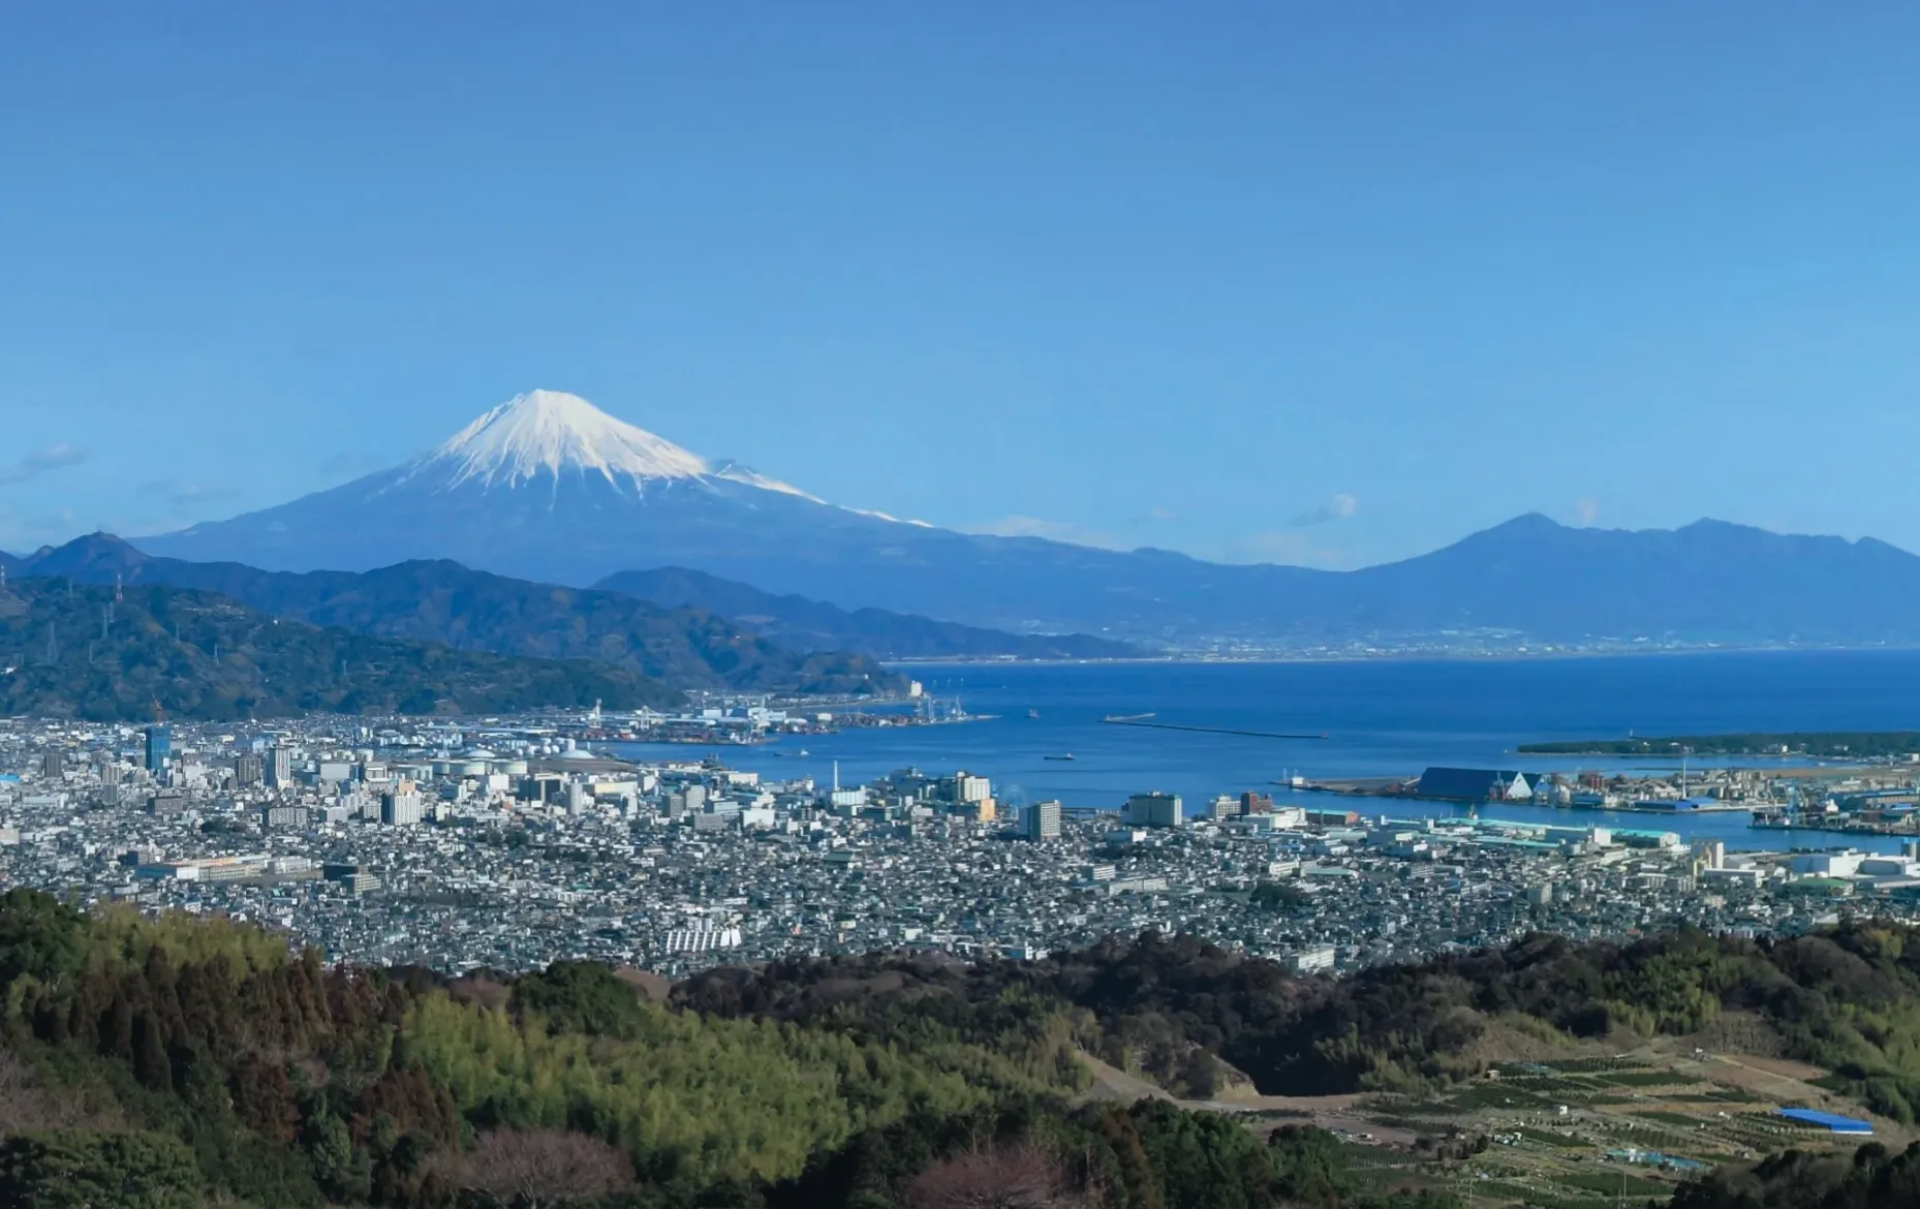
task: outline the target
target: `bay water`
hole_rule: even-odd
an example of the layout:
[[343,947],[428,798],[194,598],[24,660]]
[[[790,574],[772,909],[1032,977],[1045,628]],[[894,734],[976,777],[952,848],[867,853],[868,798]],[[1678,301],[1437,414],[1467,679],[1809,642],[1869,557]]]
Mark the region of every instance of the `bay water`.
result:
[[[1132,792],[1157,789],[1180,793],[1192,813],[1217,793],[1272,792],[1276,801],[1408,818],[1465,814],[1444,803],[1354,798],[1288,790],[1283,784],[1293,773],[1315,780],[1415,775],[1431,764],[1535,771],[1674,769],[1678,761],[1513,754],[1518,745],[1532,741],[1753,732],[1920,729],[1920,650],[1731,652],[1513,659],[918,665],[904,667],[933,695],[991,719],[950,724],[859,729],[716,751],[727,764],[779,780],[805,776],[853,785],[910,765],[935,774],[962,769],[992,777],[999,800],[1012,806],[1056,797],[1069,807],[1117,809]],[[1897,839],[1750,828],[1745,813],[1681,818],[1502,805],[1480,808],[1481,818],[1678,831],[1686,838],[1722,838],[1734,849],[1851,846],[1878,851],[1898,850]],[[1104,716],[1148,714],[1158,723],[1317,737],[1290,739],[1110,725]],[[618,753],[636,759],[690,759],[707,753],[700,747],[622,744]]]

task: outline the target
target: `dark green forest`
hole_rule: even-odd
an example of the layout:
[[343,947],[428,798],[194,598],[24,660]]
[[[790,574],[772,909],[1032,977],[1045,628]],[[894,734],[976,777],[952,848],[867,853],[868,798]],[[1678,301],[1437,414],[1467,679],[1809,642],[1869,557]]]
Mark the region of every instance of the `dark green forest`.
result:
[[1920,1204],[1920,1143],[1896,1154],[1877,1143],[1869,1143],[1851,1155],[1789,1151],[1752,1165],[1719,1171],[1682,1185],[1670,1203],[1673,1209],[1909,1209]]
[[1448,1198],[1377,1191],[1353,1175],[1329,1135],[1292,1128],[1263,1139],[1230,1117],[1187,1113],[1163,1102],[1071,1107],[1085,1076],[1073,1053],[1075,1030],[1089,1025],[1056,1002],[1010,985],[984,1003],[950,996],[945,1011],[831,1013],[803,1021],[651,1003],[607,966],[568,963],[516,978],[335,967],[251,926],[109,909],[81,914],[42,894],[15,890],[0,900],[0,1205],[168,1209],[210,1203],[267,1206],[595,1205],[644,1207],[933,1209],[971,1204],[1098,1209],[1275,1209],[1282,1205],[1449,1209]]
[[1502,1021],[1577,1038],[1599,1038],[1624,1028],[1644,1036],[1693,1034],[1730,1010],[1751,1014],[1776,1031],[1787,1053],[1831,1070],[1836,1084],[1891,1118],[1912,1123],[1920,1106],[1920,929],[1898,924],[1853,923],[1785,940],[1743,940],[1681,929],[1624,945],[1536,934],[1510,946],[1365,969],[1341,978],[1297,977],[1279,965],[1187,937],[1146,936],[1025,963],[963,964],[920,956],[778,962],[758,970],[712,970],[675,987],[675,1002],[712,1015],[801,1021],[859,1016],[882,1030],[927,1011],[986,1010],[1009,994],[1036,997],[1084,1015],[1079,1039],[1115,1065],[1137,1068],[1178,1093],[1205,1098],[1224,1060],[1269,1094],[1316,1095],[1376,1090],[1420,1092],[1484,1073],[1474,1043]]
[[154,584],[219,594],[259,612],[368,636],[544,660],[589,660],[682,689],[731,689],[754,692],[855,694],[904,691],[907,679],[864,655],[833,649],[790,649],[716,613],[694,608],[668,608],[619,592],[576,589],[486,573],[446,560],[412,561],[365,572],[271,572],[235,563],[198,563],[147,556],[117,537],[98,533],[32,557],[23,574],[100,584]]
[[424,642],[372,637],[260,613],[212,593],[149,585],[128,586],[116,601],[114,588],[40,579],[11,581],[0,595],[0,713],[110,721],[150,720],[157,706],[169,716],[209,720],[279,717],[315,712],[409,714],[513,712],[545,707],[590,707],[597,699],[612,709],[673,706],[684,700],[680,691],[624,668],[581,660],[545,660],[454,649]]
[[[1417,1187],[1379,1188],[1349,1166],[1348,1148],[1311,1128],[1253,1129],[1236,1116],[1188,1112],[1166,1102],[1083,1103],[1086,1050],[1197,1097],[1238,1067],[1267,1091],[1302,1093],[1439,1086],[1478,1072],[1471,1042],[1502,1018],[1571,1034],[1691,1032],[1724,1010],[1751,1012],[1882,1110],[1912,1120],[1920,931],[1860,925],[1768,944],[1677,933],[1627,945],[1575,945],[1553,938],[1333,979],[1309,978],[1187,938],[1144,937],[1028,963],[967,963],[929,954],[796,961],[696,975],[655,1003],[629,972],[575,962],[517,976],[338,967],[252,926],[110,908],[80,913],[44,895],[17,889],[0,898],[0,1203],[26,1206],[463,1205],[918,1209],[987,1204],[1088,1209],[1440,1208],[1455,1202]],[[1862,1164],[1791,1155],[1691,1182],[1675,1203],[1693,1209],[1800,1204],[1883,1205],[1874,1188],[1908,1187],[1915,1159],[1872,1151]]]

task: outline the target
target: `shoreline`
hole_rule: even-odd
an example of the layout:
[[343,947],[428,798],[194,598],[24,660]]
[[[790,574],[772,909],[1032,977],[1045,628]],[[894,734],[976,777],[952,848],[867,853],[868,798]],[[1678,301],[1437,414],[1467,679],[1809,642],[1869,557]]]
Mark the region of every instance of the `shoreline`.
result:
[[879,661],[884,668],[948,667],[969,668],[1181,665],[1279,665],[1419,662],[1436,663],[1567,662],[1612,658],[1697,657],[1727,655],[1864,654],[1920,653],[1920,643],[1871,645],[1703,646],[1647,648],[1623,647],[1600,650],[1486,651],[1439,652],[1422,650],[1382,651],[1371,653],[1311,654],[1266,653],[1241,657],[1188,652],[1115,657],[1058,659],[968,656],[885,659]]

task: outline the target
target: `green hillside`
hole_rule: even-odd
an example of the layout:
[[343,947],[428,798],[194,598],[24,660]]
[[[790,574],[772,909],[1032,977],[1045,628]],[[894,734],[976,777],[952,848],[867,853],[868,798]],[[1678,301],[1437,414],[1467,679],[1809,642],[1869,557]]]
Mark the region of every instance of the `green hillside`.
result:
[[1380,1191],[1360,1178],[1329,1134],[1292,1128],[1261,1137],[1227,1115],[1187,1112],[1164,1102],[1074,1104],[1087,1079],[1073,1048],[1085,1021],[1046,997],[1009,992],[979,1006],[937,1001],[885,1023],[864,1012],[798,1022],[650,1004],[607,966],[560,963],[539,974],[442,979],[426,971],[335,968],[254,927],[174,915],[153,921],[114,907],[83,916],[43,895],[17,890],[0,897],[0,1203],[25,1209],[181,1209],[212,1204],[270,1209],[368,1204],[413,1209],[588,1204],[608,1209],[1204,1209],[1460,1209],[1453,1197]]
[[152,719],[156,706],[168,716],[209,720],[290,716],[309,712],[459,714],[509,712],[544,707],[589,707],[597,700],[614,709],[672,706],[683,699],[679,691],[624,668],[580,660],[545,660],[457,650],[430,643],[367,636],[264,614],[212,593],[145,584],[129,585],[118,602],[113,588],[46,579],[11,579],[0,601],[0,712],[104,721]]
[[89,583],[155,583],[219,593],[261,612],[377,637],[443,644],[454,648],[544,659],[589,659],[681,688],[776,693],[878,693],[904,690],[907,681],[867,656],[838,650],[795,651],[698,608],[667,608],[617,592],[574,589],[479,572],[450,561],[413,561],[366,572],[269,572],[235,563],[197,563],[149,557],[117,538],[100,533],[30,556],[17,573],[70,578]]

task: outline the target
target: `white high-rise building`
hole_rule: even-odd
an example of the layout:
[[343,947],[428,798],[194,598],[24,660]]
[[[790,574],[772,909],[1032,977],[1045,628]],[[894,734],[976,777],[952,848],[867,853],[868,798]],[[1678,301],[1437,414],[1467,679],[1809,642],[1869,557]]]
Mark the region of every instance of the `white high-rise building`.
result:
[[1026,837],[1031,840],[1040,841],[1060,838],[1062,834],[1062,810],[1060,801],[1052,800],[1033,803],[1026,807],[1024,819]]
[[992,796],[991,783],[989,778],[961,771],[956,773],[952,780],[952,801],[957,804],[965,804],[985,801]]
[[386,825],[407,826],[420,824],[425,816],[425,807],[421,794],[409,787],[388,792],[381,795],[381,822]]
[[1157,791],[1131,795],[1123,811],[1123,821],[1127,826],[1162,828],[1180,827],[1183,819],[1183,801],[1178,795]]

